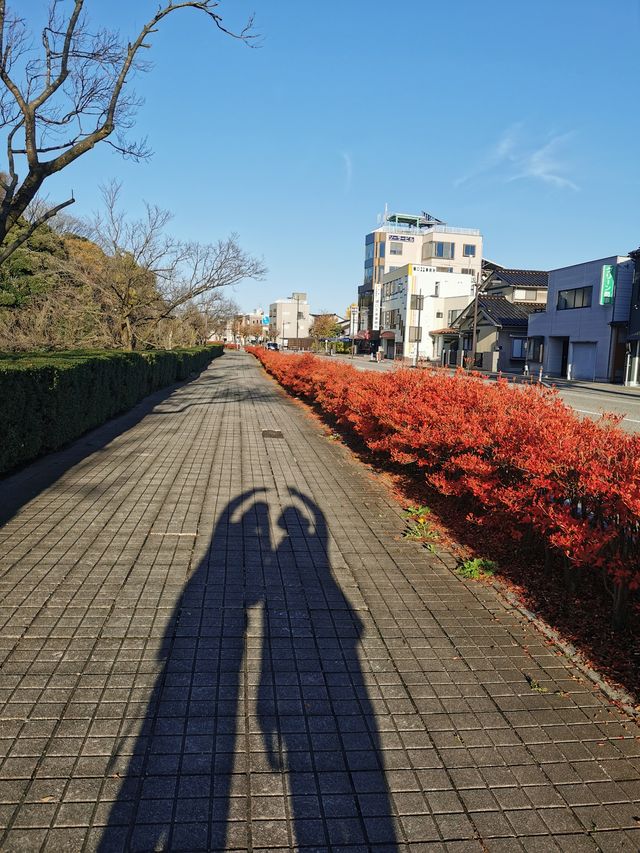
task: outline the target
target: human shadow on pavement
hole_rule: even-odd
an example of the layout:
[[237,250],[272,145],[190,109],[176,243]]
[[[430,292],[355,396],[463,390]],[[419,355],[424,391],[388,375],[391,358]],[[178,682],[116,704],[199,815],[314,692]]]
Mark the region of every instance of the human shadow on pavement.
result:
[[[207,554],[190,577],[168,625],[158,657],[163,664],[130,755],[113,755],[109,774],[123,777],[98,845],[99,851],[218,850],[273,846],[289,811],[293,846],[330,850],[345,845],[383,845],[388,852],[396,849],[396,838],[377,725],[357,652],[364,625],[333,576],[327,553],[327,527],[323,514],[311,499],[296,490],[273,524],[264,490],[250,490],[231,500],[217,522]],[[272,540],[272,529],[283,537],[276,547]],[[285,809],[283,791],[289,793]]]

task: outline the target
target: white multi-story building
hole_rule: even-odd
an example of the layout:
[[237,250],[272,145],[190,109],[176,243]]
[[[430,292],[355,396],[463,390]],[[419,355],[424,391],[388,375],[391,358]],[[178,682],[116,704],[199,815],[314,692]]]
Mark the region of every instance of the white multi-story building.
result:
[[480,281],[483,245],[481,233],[476,229],[452,227],[426,213],[418,214],[385,214],[382,225],[365,236],[364,282],[358,289],[358,338],[362,341],[369,341],[372,348],[377,348],[380,339],[383,277],[408,263],[432,267],[439,273],[470,275]]
[[278,300],[270,305],[269,314],[269,335],[271,339],[279,342],[280,346],[288,346],[290,341],[295,341],[294,346],[298,346],[301,339],[307,339],[312,321],[306,293],[295,292],[288,298]]
[[388,273],[382,279],[381,300],[380,342],[384,355],[389,358],[438,358],[438,341],[429,337],[430,332],[449,325],[466,306],[474,294],[475,275],[470,272],[443,272],[435,266],[408,263]]

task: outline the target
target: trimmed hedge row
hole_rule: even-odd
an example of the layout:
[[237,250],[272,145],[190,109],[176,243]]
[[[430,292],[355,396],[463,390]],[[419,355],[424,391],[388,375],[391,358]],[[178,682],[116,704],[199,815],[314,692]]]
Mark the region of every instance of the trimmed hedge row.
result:
[[75,351],[50,353],[0,354],[0,473],[6,471],[62,446],[112,417],[130,408],[148,394],[202,370],[223,351],[221,346],[165,351],[131,352],[109,351]]

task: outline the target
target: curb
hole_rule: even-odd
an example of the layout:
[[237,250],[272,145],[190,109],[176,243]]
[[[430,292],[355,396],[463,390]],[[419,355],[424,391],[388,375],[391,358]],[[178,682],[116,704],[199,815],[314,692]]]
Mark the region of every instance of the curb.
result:
[[582,654],[574,645],[563,639],[561,635],[547,623],[534,613],[523,605],[517,595],[510,590],[498,580],[493,579],[487,583],[495,590],[499,597],[512,607],[522,618],[532,625],[558,648],[574,665],[577,669],[603,693],[637,722],[640,722],[640,707],[632,695],[623,688],[612,685],[599,673],[588,664]]

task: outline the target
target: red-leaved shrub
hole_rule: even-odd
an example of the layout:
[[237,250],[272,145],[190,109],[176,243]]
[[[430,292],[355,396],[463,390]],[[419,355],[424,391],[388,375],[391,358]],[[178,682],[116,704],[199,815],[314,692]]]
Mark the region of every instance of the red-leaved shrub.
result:
[[528,529],[547,547],[564,555],[572,566],[601,568],[617,586],[636,590],[640,585],[640,435],[622,432],[613,416],[605,416],[598,422],[581,418],[563,403],[556,392],[539,386],[517,386],[506,381],[490,382],[476,374],[402,370],[386,373],[360,372],[346,364],[331,362],[309,355],[296,356],[247,347],[286,390],[316,405],[361,439],[369,449],[403,465],[413,465],[439,492],[473,501],[479,513],[497,514],[506,534],[519,538]]

